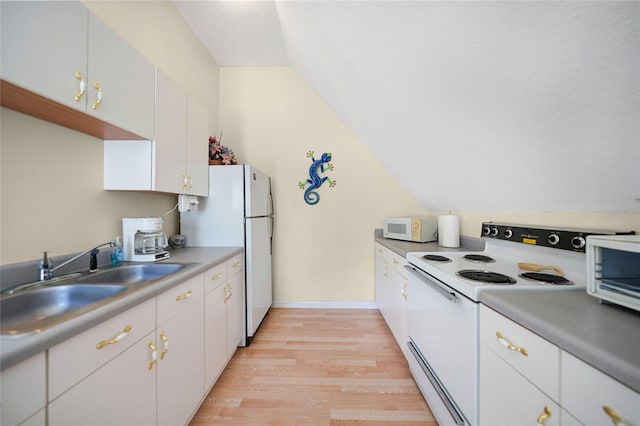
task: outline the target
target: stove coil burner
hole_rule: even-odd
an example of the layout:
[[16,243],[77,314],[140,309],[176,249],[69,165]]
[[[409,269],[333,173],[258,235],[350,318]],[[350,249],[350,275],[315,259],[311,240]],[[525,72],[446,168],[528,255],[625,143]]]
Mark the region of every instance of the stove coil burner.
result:
[[492,258],[488,256],[482,255],[470,254],[468,254],[464,256],[465,259],[479,262],[490,263],[495,262],[495,259]]
[[430,261],[441,262],[451,262],[451,259],[447,257],[439,255],[428,254],[423,256],[421,256],[425,259]]
[[510,285],[516,283],[516,280],[506,275],[494,272],[479,270],[462,270],[455,273],[460,277],[476,281],[493,284]]
[[532,281],[536,281],[554,285],[573,285],[573,283],[565,278],[560,276],[551,274],[530,272],[518,274],[520,275],[518,276]]

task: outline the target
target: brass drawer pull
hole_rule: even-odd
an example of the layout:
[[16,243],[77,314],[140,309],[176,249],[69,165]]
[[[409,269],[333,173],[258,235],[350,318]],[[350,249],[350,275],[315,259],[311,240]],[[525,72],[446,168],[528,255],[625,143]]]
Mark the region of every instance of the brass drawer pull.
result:
[[515,346],[505,338],[504,337],[500,331],[496,332],[496,336],[499,342],[509,349],[520,353],[524,356],[528,356],[528,353],[526,349],[522,347],[519,347]]

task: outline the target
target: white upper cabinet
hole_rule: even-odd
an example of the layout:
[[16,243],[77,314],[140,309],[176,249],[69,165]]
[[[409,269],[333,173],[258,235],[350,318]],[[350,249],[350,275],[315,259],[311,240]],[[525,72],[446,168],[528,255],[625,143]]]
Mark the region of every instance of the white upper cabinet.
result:
[[2,57],[1,70],[3,79],[72,108],[84,111],[86,107],[86,93],[81,93],[80,82],[84,80],[86,90],[87,67],[87,32],[89,11],[79,2],[1,2]]
[[89,14],[88,86],[86,112],[106,122],[113,124],[148,139],[153,139],[154,133],[155,67],[114,33],[96,17]]
[[156,74],[155,141],[105,141],[104,150],[104,190],[143,190],[202,196],[208,196],[208,110],[201,104],[192,98],[173,81],[161,71],[157,69]]
[[[154,138],[154,100],[155,80],[154,67],[92,14],[79,2],[5,2],[1,3],[2,27],[2,79],[17,86],[146,139]],[[31,110],[53,108],[50,104],[42,100],[42,105],[30,106]],[[63,111],[57,110],[47,115],[54,122]],[[63,125],[71,126],[81,120],[75,117],[71,122],[62,120]],[[33,114],[40,117],[41,110]]]

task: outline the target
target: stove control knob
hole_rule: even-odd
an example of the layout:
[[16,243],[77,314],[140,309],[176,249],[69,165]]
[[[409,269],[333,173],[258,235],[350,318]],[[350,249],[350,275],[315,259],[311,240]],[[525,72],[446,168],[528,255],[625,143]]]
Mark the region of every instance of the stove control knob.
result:
[[504,235],[506,239],[510,239],[513,235],[513,231],[509,228],[508,227],[505,231]]
[[586,244],[586,241],[584,237],[580,236],[576,236],[572,238],[571,243],[571,244],[574,248],[579,249],[584,248]]
[[490,236],[495,237],[497,237],[499,232],[499,231],[497,227],[493,227],[490,232]]
[[548,240],[549,244],[553,246],[559,243],[560,239],[559,235],[554,233],[548,236]]
[[490,234],[490,227],[488,226],[484,226],[483,228],[483,232],[482,232],[484,236],[489,236]]

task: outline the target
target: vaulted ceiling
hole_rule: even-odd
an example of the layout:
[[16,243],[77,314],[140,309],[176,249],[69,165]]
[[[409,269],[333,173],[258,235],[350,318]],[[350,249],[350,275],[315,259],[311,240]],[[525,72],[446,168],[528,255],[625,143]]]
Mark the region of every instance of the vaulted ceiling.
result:
[[427,210],[640,211],[640,2],[517,1],[513,2],[466,1],[180,1],[173,2],[220,66],[290,66],[309,84]]

